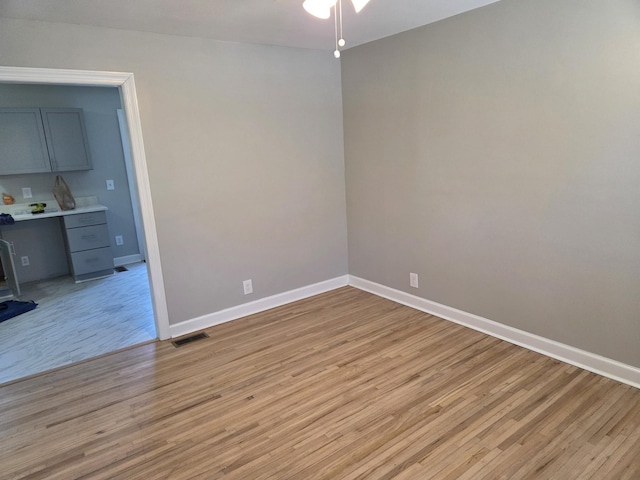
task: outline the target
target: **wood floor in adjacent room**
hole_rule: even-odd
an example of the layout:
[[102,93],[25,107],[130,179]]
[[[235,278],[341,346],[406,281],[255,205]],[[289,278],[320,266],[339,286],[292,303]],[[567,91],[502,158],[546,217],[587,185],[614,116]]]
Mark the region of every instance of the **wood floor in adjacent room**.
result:
[[640,479],[640,391],[627,386],[347,286],[328,293],[209,329],[209,338],[175,349],[169,342],[155,342],[0,387],[0,478],[57,479],[84,478],[161,479],[462,479]]

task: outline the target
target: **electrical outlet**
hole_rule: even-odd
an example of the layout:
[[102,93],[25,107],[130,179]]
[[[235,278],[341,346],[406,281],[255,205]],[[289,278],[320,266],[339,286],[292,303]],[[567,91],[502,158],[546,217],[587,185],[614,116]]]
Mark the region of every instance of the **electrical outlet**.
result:
[[414,273],[410,273],[410,286],[414,288],[419,288],[419,283],[418,274]]
[[118,246],[122,246],[124,244],[123,237],[122,235],[116,235],[115,237],[116,245]]
[[29,257],[27,256],[22,256],[21,258],[21,262],[22,266],[29,266],[30,264]]
[[110,179],[108,180],[106,180],[106,186],[107,190],[113,190],[115,189],[114,180]]
[[30,187],[23,187],[22,190],[22,194],[23,198],[27,199],[28,198],[32,198],[32,192]]
[[243,281],[243,285],[244,293],[245,295],[253,293],[252,280],[250,279],[248,280]]

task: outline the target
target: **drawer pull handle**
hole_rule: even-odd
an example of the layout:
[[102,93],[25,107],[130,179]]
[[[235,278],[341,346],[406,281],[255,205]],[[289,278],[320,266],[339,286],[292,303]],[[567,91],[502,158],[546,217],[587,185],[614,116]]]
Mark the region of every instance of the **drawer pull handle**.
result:
[[78,221],[81,223],[87,223],[92,224],[97,222],[97,218],[94,216],[83,216],[78,219]]

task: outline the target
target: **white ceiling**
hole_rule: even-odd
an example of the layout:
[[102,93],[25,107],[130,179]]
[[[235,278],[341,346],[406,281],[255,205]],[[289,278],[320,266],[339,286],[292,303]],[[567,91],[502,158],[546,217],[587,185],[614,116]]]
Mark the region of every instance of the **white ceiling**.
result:
[[[210,38],[220,40],[319,49],[333,50],[334,38],[333,18],[329,20],[319,20],[306,13],[302,7],[302,0],[53,0],[0,0],[0,16],[14,18],[88,25],[178,35]],[[373,0],[356,16],[350,1],[343,0],[344,34],[348,48],[433,22],[498,1],[494,0]]]

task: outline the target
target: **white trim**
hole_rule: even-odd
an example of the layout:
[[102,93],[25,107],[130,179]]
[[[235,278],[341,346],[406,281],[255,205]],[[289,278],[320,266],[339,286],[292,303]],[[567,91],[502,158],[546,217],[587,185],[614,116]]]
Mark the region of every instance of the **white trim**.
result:
[[119,128],[123,149],[124,158],[131,203],[138,247],[140,253],[138,262],[145,259],[144,242],[142,223],[140,216],[141,207],[138,201],[139,197],[135,177],[135,170],[131,156],[131,145],[129,140],[127,123],[123,109],[117,109],[116,112],[118,120]]
[[143,234],[146,245],[145,251],[146,253],[156,326],[156,332],[160,340],[168,339],[170,335],[169,326],[169,320],[159,248],[148,173],[136,92],[133,74],[129,74],[127,80],[122,83],[120,87],[123,107],[129,132],[129,137],[138,193],[143,225]]
[[110,87],[116,87],[120,89],[123,107],[126,116],[141,210],[145,239],[151,294],[157,335],[161,340],[169,338],[169,322],[155,221],[138,107],[133,73],[91,71],[0,66],[0,83],[18,83],[53,84]]
[[36,68],[24,67],[6,67],[0,66],[0,82],[9,83],[55,84],[113,87],[119,87],[133,75],[130,73],[81,70],[57,69]]
[[181,322],[170,326],[171,337],[174,338],[250,315],[258,313],[280,306],[349,285],[348,284],[349,276],[345,275],[328,280],[264,298],[251,302]]
[[139,254],[132,254],[126,256],[114,257],[113,261],[115,267],[122,266],[142,262],[144,259],[143,255]]
[[456,323],[553,358],[640,389],[640,368],[629,365],[583,350],[518,329],[469,313],[398,290],[357,277],[349,275],[349,285],[376,295]]

